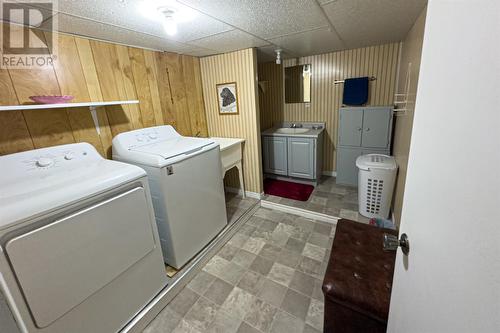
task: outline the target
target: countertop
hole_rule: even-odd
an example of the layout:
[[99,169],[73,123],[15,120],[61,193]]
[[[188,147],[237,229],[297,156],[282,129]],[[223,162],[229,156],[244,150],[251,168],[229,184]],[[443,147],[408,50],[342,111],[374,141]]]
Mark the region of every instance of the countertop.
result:
[[[295,134],[281,133],[276,132],[277,129],[282,127],[274,127],[266,130],[261,133],[261,135],[266,136],[272,136],[293,137],[299,137],[316,138],[324,131],[324,127],[320,129],[316,129],[310,128],[308,129],[310,130],[304,133]],[[308,128],[304,126],[303,128]]]
[[239,144],[245,141],[245,139],[237,138],[228,138],[214,137],[209,138],[213,140],[220,145],[220,151],[224,151],[224,150],[229,148],[237,144]]

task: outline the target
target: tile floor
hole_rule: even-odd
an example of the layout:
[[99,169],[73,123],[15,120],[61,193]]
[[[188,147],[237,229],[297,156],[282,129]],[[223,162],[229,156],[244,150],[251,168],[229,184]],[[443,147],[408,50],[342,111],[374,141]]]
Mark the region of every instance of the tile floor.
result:
[[[223,333],[246,332],[264,333],[271,332],[296,333],[307,332],[323,332],[323,298],[321,287],[335,230],[335,225],[319,222],[280,212],[263,208],[259,208],[256,212],[206,265],[195,277],[159,314],[144,331],[145,333],[170,332],[219,332]],[[237,199],[232,198],[234,211],[238,211]]]
[[238,219],[250,208],[255,205],[258,201],[257,199],[251,198],[247,196],[245,199],[235,193],[229,192],[225,192],[226,205],[227,217],[228,223],[232,223]]
[[299,201],[280,197],[272,195],[265,195],[264,200],[304,209],[319,213],[326,214],[332,216],[345,218],[368,224],[369,219],[362,216],[358,213],[358,196],[357,187],[336,184],[335,177],[323,176],[320,182],[316,187],[307,201]]

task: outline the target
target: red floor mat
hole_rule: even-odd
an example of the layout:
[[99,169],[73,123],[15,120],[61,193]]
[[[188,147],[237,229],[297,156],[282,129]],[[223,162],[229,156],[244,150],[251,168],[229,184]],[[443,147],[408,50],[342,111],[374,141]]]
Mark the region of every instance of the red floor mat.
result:
[[264,190],[265,194],[268,194],[300,201],[307,201],[314,189],[313,185],[309,185],[291,182],[279,180],[271,179],[264,179]]

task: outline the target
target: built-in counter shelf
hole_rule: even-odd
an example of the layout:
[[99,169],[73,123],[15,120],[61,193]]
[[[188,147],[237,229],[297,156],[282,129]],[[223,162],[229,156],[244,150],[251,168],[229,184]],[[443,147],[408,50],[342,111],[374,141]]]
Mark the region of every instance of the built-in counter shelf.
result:
[[140,102],[137,100],[125,100],[121,101],[95,102],[67,103],[47,104],[30,104],[10,106],[0,106],[0,111],[32,110],[54,109],[61,108],[67,108],[88,107],[92,117],[97,132],[100,136],[100,129],[97,115],[96,110],[97,107],[105,106],[120,105],[133,104],[137,104]]

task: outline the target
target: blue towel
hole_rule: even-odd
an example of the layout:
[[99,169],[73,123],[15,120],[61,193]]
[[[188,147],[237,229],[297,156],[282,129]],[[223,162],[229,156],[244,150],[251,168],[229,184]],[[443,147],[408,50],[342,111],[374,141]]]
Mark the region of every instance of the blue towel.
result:
[[369,79],[368,77],[360,77],[358,78],[353,78],[345,79],[344,82],[343,100],[343,104],[348,105],[362,105],[366,103],[368,99],[368,95]]

